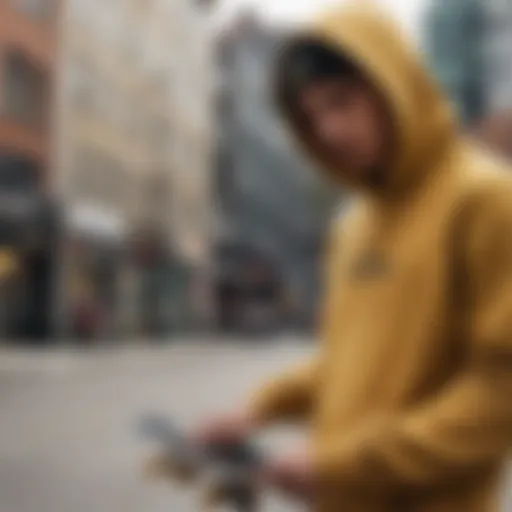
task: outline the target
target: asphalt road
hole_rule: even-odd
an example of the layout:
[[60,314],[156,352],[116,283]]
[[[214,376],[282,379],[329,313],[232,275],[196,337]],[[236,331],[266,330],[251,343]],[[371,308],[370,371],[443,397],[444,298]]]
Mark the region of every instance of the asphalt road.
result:
[[[280,342],[273,344],[250,345],[240,340],[240,344],[185,343],[164,347],[138,347],[89,352],[59,351],[34,353],[0,350],[0,512],[198,512],[197,496],[193,491],[145,481],[141,477],[141,463],[151,451],[135,434],[136,419],[146,412],[161,412],[174,416],[185,426],[197,422],[212,411],[229,408],[242,400],[257,383],[284,367],[307,356],[310,348],[301,343]],[[264,512],[296,512],[298,508],[270,496],[265,503]],[[300,433],[283,432],[265,440],[272,446],[295,442]],[[504,512],[512,512],[512,495],[503,506]]]
[[[39,353],[0,352],[0,512],[198,512],[197,497],[193,491],[145,481],[141,478],[140,465],[150,450],[134,433],[136,420],[143,412],[154,411],[172,414],[185,425],[194,423],[211,411],[230,407],[242,399],[251,387],[267,375],[304,356],[308,349],[291,345],[238,347],[234,345],[182,344],[178,346],[158,348],[133,348],[106,352],[78,353],[66,351]],[[269,511],[287,511],[287,506],[269,497],[267,505]],[[291,442],[292,434],[286,434],[269,440],[270,444]]]

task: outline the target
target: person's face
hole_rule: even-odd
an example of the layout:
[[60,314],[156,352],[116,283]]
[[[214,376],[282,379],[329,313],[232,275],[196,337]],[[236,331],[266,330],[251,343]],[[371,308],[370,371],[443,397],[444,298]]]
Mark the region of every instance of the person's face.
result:
[[368,86],[361,82],[334,79],[310,85],[303,90],[299,98],[299,106],[305,118],[309,132],[332,163],[355,174],[354,179],[369,180],[376,178],[375,173],[385,165],[391,142],[388,138],[390,130],[389,121],[381,98]]

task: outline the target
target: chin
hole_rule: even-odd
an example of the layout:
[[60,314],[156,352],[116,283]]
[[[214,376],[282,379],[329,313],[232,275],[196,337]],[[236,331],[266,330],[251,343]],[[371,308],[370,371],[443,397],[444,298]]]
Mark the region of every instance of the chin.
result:
[[374,171],[371,167],[360,165],[353,165],[349,168],[353,169],[353,174],[356,179],[363,181],[368,181],[374,173]]

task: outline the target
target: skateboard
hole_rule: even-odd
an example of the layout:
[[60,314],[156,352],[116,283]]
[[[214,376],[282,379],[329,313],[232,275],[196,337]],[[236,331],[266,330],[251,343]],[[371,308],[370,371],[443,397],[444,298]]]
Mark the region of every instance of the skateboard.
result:
[[181,483],[193,484],[206,481],[205,507],[210,509],[225,506],[237,512],[254,512],[259,509],[258,493],[256,482],[256,476],[264,461],[264,457],[260,449],[250,442],[222,444],[214,444],[199,446],[187,438],[186,434],[169,419],[159,414],[150,414],[143,417],[138,424],[138,432],[143,438],[160,446],[159,472]]

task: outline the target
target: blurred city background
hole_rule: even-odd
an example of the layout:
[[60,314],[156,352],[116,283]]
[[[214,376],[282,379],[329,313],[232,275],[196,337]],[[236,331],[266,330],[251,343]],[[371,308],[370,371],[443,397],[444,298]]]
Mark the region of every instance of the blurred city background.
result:
[[[344,204],[339,192],[323,183],[294,149],[273,108],[270,83],[275,51],[289,27],[311,13],[307,2],[285,2],[273,10],[265,2],[169,0],[2,0],[0,7],[0,334],[5,340],[46,344],[70,340],[89,344],[110,343],[143,338],[168,341],[175,336],[193,332],[258,333],[282,329],[307,330],[314,326],[318,294],[318,270],[325,224],[333,208]],[[512,4],[505,0],[433,0],[429,2],[386,2],[422,45],[433,71],[455,102],[467,129],[505,153],[512,152],[509,107],[512,103]]]
[[[320,289],[319,278],[326,221],[349,200],[322,180],[293,146],[274,109],[271,82],[276,49],[289,30],[332,1],[264,0],[0,0],[0,415],[0,510],[8,512],[165,510],[169,503],[149,505],[142,493],[134,500],[136,457],[129,441],[120,435],[136,412],[149,404],[181,414],[223,404],[267,371],[302,356],[313,340]],[[512,157],[512,4],[509,0],[382,0],[421,46],[427,62],[460,113],[463,129],[506,157]],[[116,346],[115,352],[68,350]],[[177,504],[176,512],[195,510]]]

